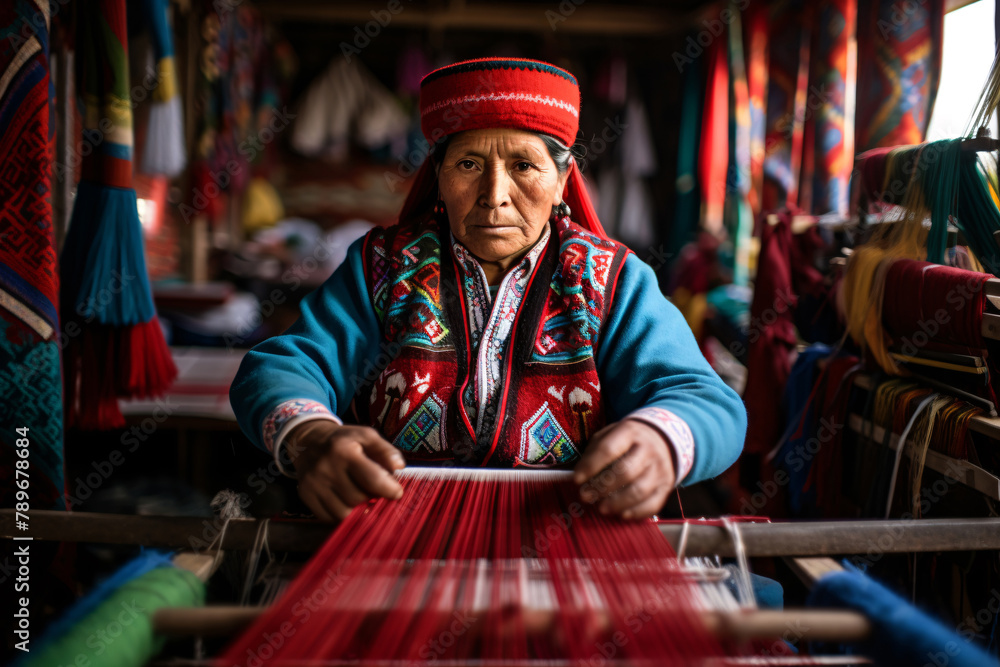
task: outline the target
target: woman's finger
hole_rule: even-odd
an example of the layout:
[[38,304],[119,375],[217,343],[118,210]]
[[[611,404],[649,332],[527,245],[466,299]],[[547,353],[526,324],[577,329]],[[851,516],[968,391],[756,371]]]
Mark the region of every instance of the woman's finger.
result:
[[598,507],[601,512],[607,514],[620,514],[625,510],[636,506],[648,499],[656,493],[661,482],[654,466],[646,466],[641,474],[633,481],[624,487],[613,492],[602,501]]
[[399,449],[391,444],[375,432],[373,430],[374,436],[367,438],[362,441],[365,453],[369,458],[377,463],[390,472],[405,468],[405,459]]
[[666,502],[667,497],[672,489],[661,486],[648,498],[634,506],[626,509],[621,512],[622,519],[644,519],[649,518],[661,511]]
[[342,465],[335,468],[328,486],[338,497],[341,502],[348,507],[353,507],[366,503],[370,498],[369,494],[359,487],[348,471],[346,465]]
[[599,437],[592,438],[574,470],[574,482],[583,485],[592,480],[628,451],[632,444],[632,439],[629,429],[617,427],[610,430]]
[[317,491],[317,497],[327,511],[333,515],[337,521],[342,521],[349,515],[353,508],[345,503],[339,495],[337,490],[328,488],[324,488]]
[[298,492],[301,499],[319,520],[327,522],[331,522],[335,520],[334,516],[317,497],[315,492],[311,484],[300,484],[298,488]]
[[347,473],[360,490],[370,497],[383,497],[393,499],[397,499],[402,496],[403,490],[401,485],[387,469],[363,454],[352,457],[347,463]]

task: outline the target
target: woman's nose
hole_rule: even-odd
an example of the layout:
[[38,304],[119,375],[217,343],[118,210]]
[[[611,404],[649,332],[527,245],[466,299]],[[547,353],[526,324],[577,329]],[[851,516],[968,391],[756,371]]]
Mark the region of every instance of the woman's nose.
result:
[[485,170],[481,182],[479,201],[480,205],[489,208],[499,208],[509,203],[509,193],[510,177],[503,165]]

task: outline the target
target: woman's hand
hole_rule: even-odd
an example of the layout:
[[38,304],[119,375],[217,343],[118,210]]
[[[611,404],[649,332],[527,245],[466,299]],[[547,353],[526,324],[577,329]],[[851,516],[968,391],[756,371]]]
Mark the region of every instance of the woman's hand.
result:
[[608,425],[596,433],[590,440],[583,455],[575,468],[574,481],[581,486],[581,499],[588,503],[597,503],[598,510],[604,514],[615,514],[627,519],[647,518],[660,511],[677,480],[671,451],[663,435],[651,426],[637,420],[626,419]]
[[375,497],[397,499],[402,496],[403,489],[392,473],[405,467],[405,461],[401,453],[372,428],[359,426],[341,425],[325,420],[311,420],[296,427],[287,435],[286,450],[298,473],[300,497],[318,518],[326,521],[343,520],[353,508]]

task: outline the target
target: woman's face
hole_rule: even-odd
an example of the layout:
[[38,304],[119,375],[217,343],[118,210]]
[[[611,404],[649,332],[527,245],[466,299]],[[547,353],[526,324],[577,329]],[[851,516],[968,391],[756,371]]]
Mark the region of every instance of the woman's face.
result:
[[452,234],[475,256],[485,262],[506,264],[532,246],[540,236],[551,215],[552,207],[561,204],[566,175],[561,176],[544,143],[538,136],[526,131],[511,129],[468,130],[452,136],[438,174],[440,196],[446,208]]

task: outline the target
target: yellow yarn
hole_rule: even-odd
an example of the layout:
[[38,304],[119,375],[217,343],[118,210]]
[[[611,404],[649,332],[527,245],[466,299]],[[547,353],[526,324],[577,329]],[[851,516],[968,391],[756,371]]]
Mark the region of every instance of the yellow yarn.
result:
[[[929,215],[921,188],[918,170],[913,170],[905,189],[902,204],[892,212],[899,218],[883,221],[875,227],[869,241],[855,249],[848,261],[842,286],[846,325],[849,335],[864,351],[868,352],[883,370],[894,375],[908,375],[906,371],[895,363],[889,352],[889,340],[882,323],[882,311],[885,289],[885,279],[892,264],[898,259],[925,260],[928,230],[923,223]],[[891,181],[892,175],[901,171],[895,167],[899,160],[918,159],[923,147],[904,146],[891,150],[887,155],[886,173],[883,189],[889,192],[898,190]]]
[[279,194],[270,182],[262,178],[255,178],[250,181],[244,196],[242,215],[242,225],[248,231],[253,231],[274,226],[280,220],[285,216],[284,209]]

